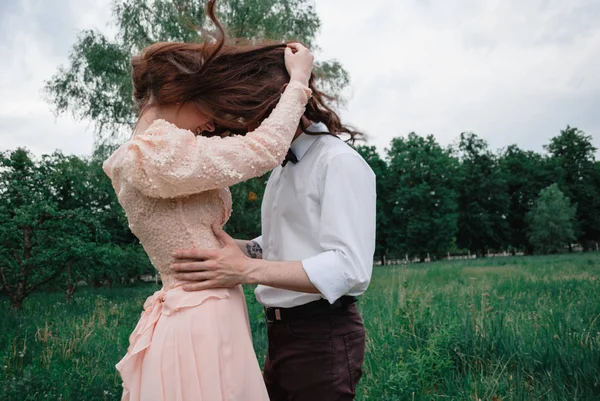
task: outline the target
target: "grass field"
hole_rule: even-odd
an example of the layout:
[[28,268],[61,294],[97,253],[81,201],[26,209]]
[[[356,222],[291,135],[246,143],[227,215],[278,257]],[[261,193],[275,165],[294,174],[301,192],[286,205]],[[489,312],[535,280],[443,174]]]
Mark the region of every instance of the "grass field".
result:
[[[368,332],[365,372],[358,390],[359,400],[600,400],[600,253],[557,256],[489,259],[435,263],[405,267],[379,267],[375,269],[372,285],[359,302]],[[156,289],[155,284],[129,288],[80,289],[72,302],[65,304],[63,294],[36,294],[26,301],[21,313],[8,312],[8,300],[0,299],[0,400],[117,400],[120,396],[120,380],[113,366],[126,351],[128,335],[137,322],[144,299]],[[247,296],[252,322],[255,345],[261,364],[266,351],[266,335],[261,311],[248,289]]]

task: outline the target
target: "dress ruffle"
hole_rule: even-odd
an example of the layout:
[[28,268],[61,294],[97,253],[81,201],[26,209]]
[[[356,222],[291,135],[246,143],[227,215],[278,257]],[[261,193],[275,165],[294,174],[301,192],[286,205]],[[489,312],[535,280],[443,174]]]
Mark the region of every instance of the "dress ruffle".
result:
[[190,308],[198,306],[209,299],[224,299],[229,297],[229,289],[218,289],[195,292],[187,292],[179,287],[166,291],[162,289],[156,292],[145,301],[144,310],[139,321],[129,339],[130,344],[127,354],[116,366],[123,381],[123,392],[122,401],[129,401],[130,389],[140,380],[137,376],[141,375],[141,368],[144,352],[151,345],[156,325],[162,315],[170,315],[185,308]]

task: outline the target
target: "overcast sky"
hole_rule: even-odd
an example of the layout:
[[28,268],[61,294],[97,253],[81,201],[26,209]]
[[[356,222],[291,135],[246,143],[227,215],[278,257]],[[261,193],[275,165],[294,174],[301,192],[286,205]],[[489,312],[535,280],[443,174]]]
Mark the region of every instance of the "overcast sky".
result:
[[[600,147],[600,0],[368,0],[317,0],[317,11],[323,22],[318,39],[320,59],[338,59],[350,73],[352,80],[347,108],[342,112],[343,119],[369,134],[371,143],[383,150],[392,138],[413,131],[421,135],[434,134],[443,145],[451,144],[462,131],[472,131],[485,138],[494,150],[515,143],[525,149],[541,151],[544,144],[568,124],[578,127],[593,137],[595,147]],[[0,150],[26,146],[36,154],[49,153],[56,149],[80,155],[89,155],[94,144],[90,122],[77,122],[68,116],[54,117],[41,92],[45,80],[49,79],[61,64],[66,64],[69,51],[79,31],[94,28],[110,34],[110,0],[0,0]]]

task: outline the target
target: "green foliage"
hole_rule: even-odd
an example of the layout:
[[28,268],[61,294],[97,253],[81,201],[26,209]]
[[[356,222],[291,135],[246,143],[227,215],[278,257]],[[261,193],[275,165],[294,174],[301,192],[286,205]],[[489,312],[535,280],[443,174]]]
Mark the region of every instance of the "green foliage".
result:
[[600,239],[600,186],[596,185],[594,177],[595,171],[594,156],[597,149],[592,145],[592,137],[573,127],[567,126],[559,135],[551,139],[550,144],[545,147],[551,156],[551,162],[557,171],[557,183],[568,198],[577,203],[577,220],[579,224],[577,235],[578,241],[585,247],[590,247],[591,243]]
[[23,301],[32,291],[56,278],[69,264],[80,260],[91,246],[94,239],[102,237],[104,233],[98,223],[79,203],[82,194],[70,174],[82,170],[80,163],[74,162],[76,158],[66,159],[60,155],[46,156],[39,162],[35,162],[25,150],[19,149],[13,152],[6,152],[0,156],[0,191],[3,195],[0,202],[0,271],[4,288],[10,296],[12,308],[19,309]]
[[387,228],[389,224],[389,213],[388,196],[380,196],[387,193],[385,186],[388,172],[388,167],[386,162],[382,159],[374,146],[369,146],[363,145],[356,148],[357,152],[362,156],[372,169],[376,176],[376,191],[379,196],[377,197],[376,214],[376,245],[375,256],[381,259],[383,265],[384,264],[391,245],[387,235]]
[[[423,260],[427,255],[436,258],[469,251],[484,254],[489,250],[555,252],[578,240],[589,248],[595,248],[600,236],[596,234],[596,214],[579,212],[583,205],[593,211],[599,206],[600,168],[591,153],[593,147],[584,143],[590,139],[578,130],[568,128],[547,147],[554,153],[546,157],[511,146],[498,156],[491,153],[484,141],[472,134],[462,134],[457,157],[450,150],[442,149],[432,136],[424,138],[411,133],[405,138],[395,138],[387,152],[387,161],[381,158],[375,147],[361,146],[356,148],[377,175],[377,224],[376,257],[383,263],[409,255]],[[72,296],[80,280],[97,286],[130,280],[154,271],[138,241],[129,230],[126,217],[101,164],[116,147],[102,144],[88,160],[56,153],[36,160],[24,149],[3,153],[0,163],[0,272],[3,276],[2,291],[11,296],[14,309],[34,290],[41,287],[67,288],[67,297]],[[260,234],[261,204],[268,175],[231,187],[234,206],[226,230],[236,238],[252,238]],[[570,188],[576,207],[567,207],[563,201],[549,195],[563,188]],[[586,179],[566,180],[573,163]],[[537,202],[539,190],[557,181],[557,185]],[[571,147],[584,149],[575,152]]]
[[136,118],[132,94],[131,68],[129,63],[130,55],[124,43],[113,43],[101,33],[89,30],[80,33],[77,41],[70,54],[68,67],[61,66],[56,74],[46,83],[45,89],[47,100],[54,106],[56,114],[70,112],[74,118],[80,120],[87,119],[93,121],[94,126],[102,139],[109,137],[118,137],[120,128],[132,126]]
[[487,142],[472,133],[461,133],[458,150],[461,161],[461,168],[459,178],[459,211],[457,245],[483,256],[490,249],[502,249],[508,244],[509,234],[509,227],[506,220],[509,210],[509,198],[506,188],[506,182],[499,167],[499,160],[488,148]]
[[452,245],[452,239],[456,233],[457,205],[456,179],[459,166],[458,161],[446,150],[442,149],[433,136],[423,138],[411,132],[407,138],[394,138],[387,152],[388,168],[384,189],[390,204],[388,217],[391,223],[386,228],[387,240],[394,255],[402,255],[417,256],[422,260],[429,254],[437,256],[447,253]]
[[570,202],[560,190],[557,184],[552,184],[540,192],[539,198],[536,204],[528,214],[529,226],[528,238],[539,253],[554,253],[564,251],[565,247],[570,245],[576,239],[574,227],[577,206],[571,206]]
[[[600,318],[600,253],[577,254],[431,263],[425,266],[375,268],[371,287],[358,303],[367,328],[367,345],[363,376],[357,388],[357,401],[406,400],[425,401],[441,399],[456,400],[597,400],[600,396]],[[20,313],[10,312],[0,314],[0,383],[0,399],[8,401],[36,400],[119,400],[121,395],[121,381],[114,366],[126,352],[129,335],[138,321],[143,300],[160,287],[153,285],[80,290],[70,303],[65,304],[60,294],[37,293],[27,299]],[[264,361],[267,349],[266,332],[262,310],[248,286],[246,294],[255,349],[260,363]],[[6,309],[6,300],[0,298],[0,309]]]
[[[3,289],[9,294],[12,308],[19,309],[23,301],[31,292],[59,278],[74,291],[73,283],[82,280],[94,281],[124,279],[147,272],[151,266],[141,251],[139,244],[131,240],[132,234],[124,234],[122,210],[115,204],[114,191],[104,192],[108,179],[104,174],[100,175],[98,162],[83,160],[73,156],[65,156],[57,152],[36,160],[24,149],[0,154],[0,259],[0,270]],[[127,265],[126,269],[114,267],[123,263]],[[123,248],[129,244],[131,248]]]
[[[87,119],[92,121],[100,139],[122,139],[122,133],[130,129],[137,117],[133,104],[130,63],[130,57],[152,43],[163,41],[197,42],[200,38],[199,29],[203,25],[205,1],[201,0],[114,0],[113,5],[113,23],[117,29],[116,38],[109,38],[94,29],[81,32],[70,54],[68,65],[60,67],[56,74],[46,83],[45,89],[48,101],[53,105],[57,114],[70,113],[77,119]],[[218,15],[232,37],[248,39],[252,41],[271,40],[298,40],[313,48],[320,22],[311,0],[223,0],[218,2]],[[323,88],[339,99],[340,92],[349,82],[348,74],[336,60],[318,63],[315,71]]]
[[255,238],[261,234],[261,206],[269,174],[241,183],[231,187],[233,206],[232,213],[230,219],[224,228],[233,238],[250,239]]
[[506,219],[510,229],[510,236],[509,245],[514,250],[526,250],[530,254],[532,250],[527,237],[527,228],[526,215],[536,202],[540,191],[551,183],[553,179],[553,173],[550,169],[549,160],[534,152],[521,150],[515,145],[511,145],[501,154],[500,164],[506,184],[506,188],[509,198],[509,211]]

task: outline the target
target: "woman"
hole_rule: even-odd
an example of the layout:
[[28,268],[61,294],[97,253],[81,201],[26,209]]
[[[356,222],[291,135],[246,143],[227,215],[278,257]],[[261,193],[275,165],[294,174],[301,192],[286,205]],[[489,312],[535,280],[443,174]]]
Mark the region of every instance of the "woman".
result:
[[[231,197],[228,186],[265,173],[281,163],[297,130],[312,91],[309,87],[313,58],[307,49],[298,44],[246,48],[224,46],[224,31],[214,16],[214,1],[210,1],[207,11],[221,32],[216,41],[200,45],[177,43],[161,43],[150,46],[132,60],[134,95],[140,109],[140,116],[132,137],[105,162],[104,168],[127,215],[132,232],[137,236],[162,278],[163,288],[146,301],[142,316],[130,338],[129,353],[116,365],[123,379],[123,400],[144,400],[267,401],[268,397],[253,349],[245,301],[241,287],[186,293],[170,271],[171,253],[175,248],[220,247],[210,228],[212,223],[225,224],[231,213]],[[319,103],[312,100],[314,110],[320,109]]]

